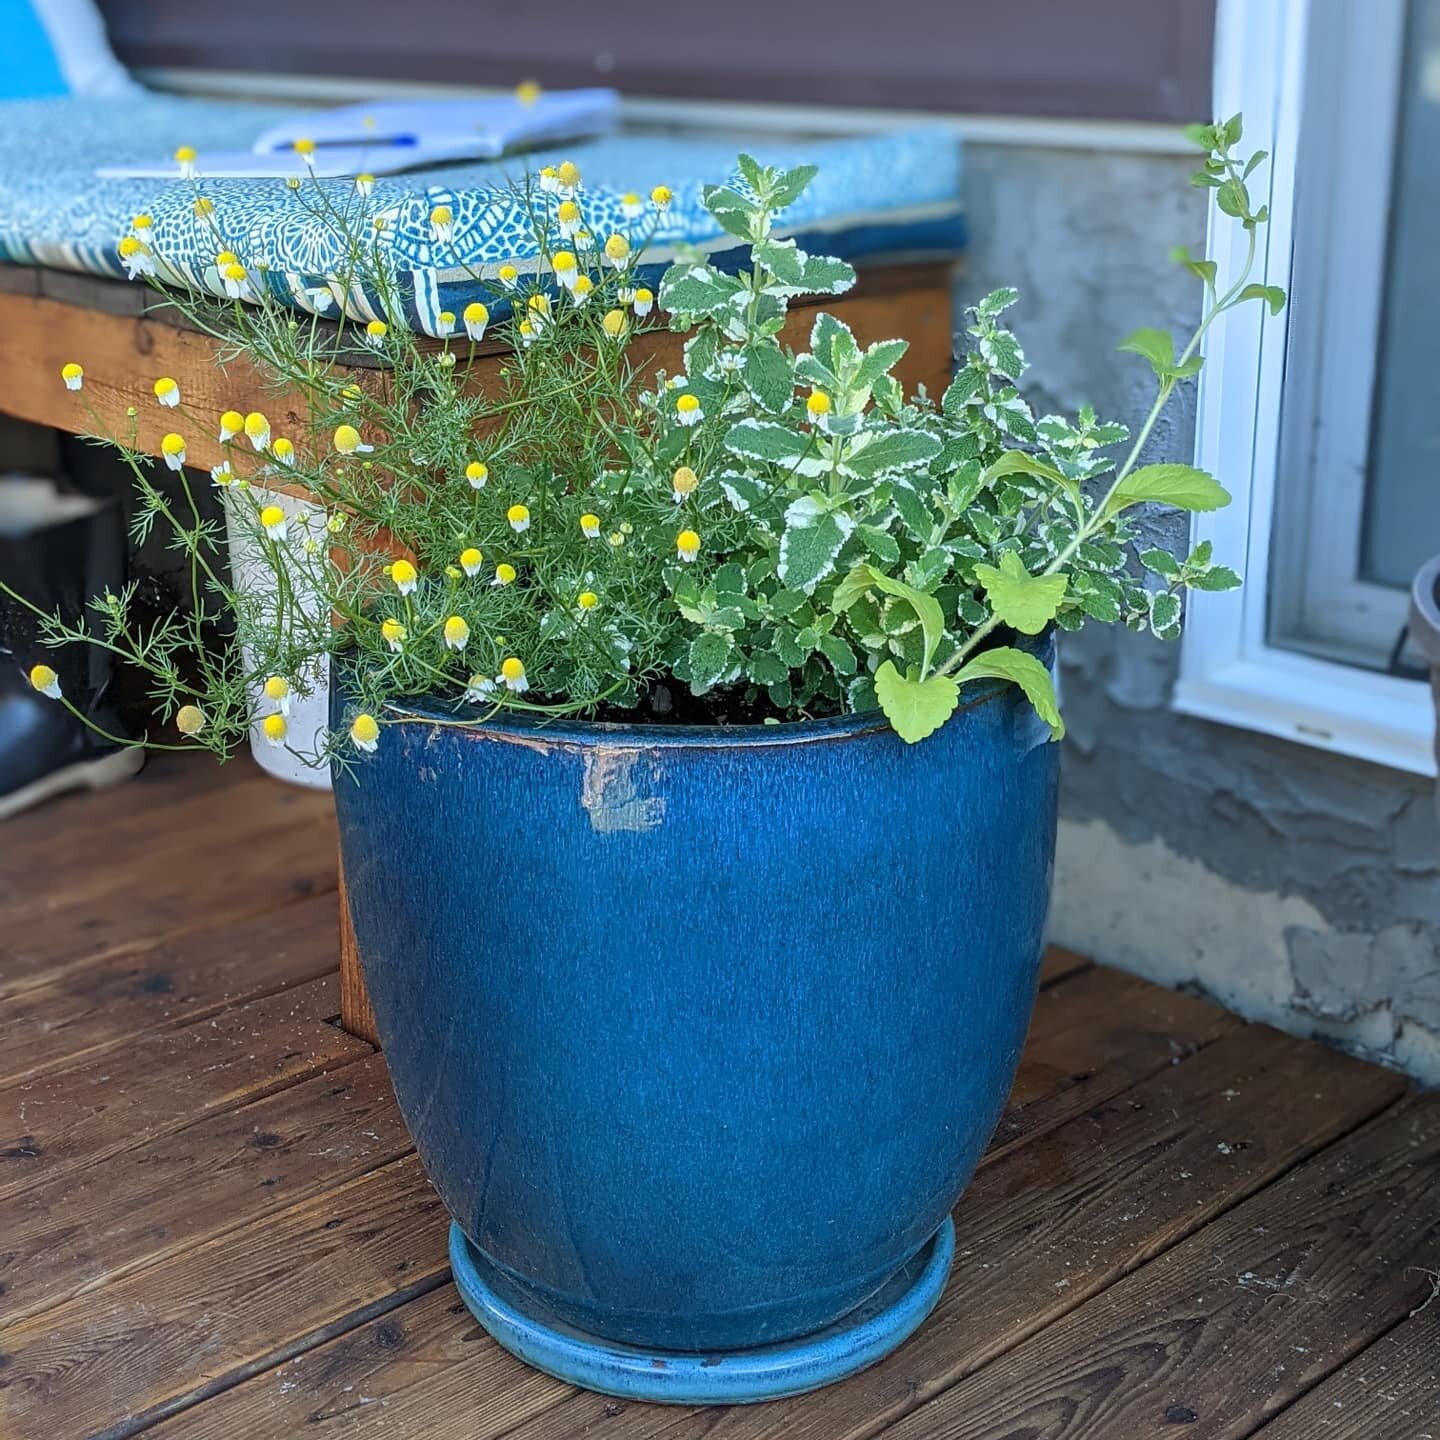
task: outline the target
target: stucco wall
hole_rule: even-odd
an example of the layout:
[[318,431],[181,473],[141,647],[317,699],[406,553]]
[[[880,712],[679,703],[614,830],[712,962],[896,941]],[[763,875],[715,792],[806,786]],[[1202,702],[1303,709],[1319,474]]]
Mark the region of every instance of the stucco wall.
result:
[[[1440,836],[1430,784],[1418,777],[1176,714],[1168,706],[1179,650],[1155,640],[1094,628],[1063,640],[1062,697],[1069,727],[1051,933],[1056,941],[1164,983],[1199,990],[1238,1011],[1300,1033],[1317,1035],[1440,1084]],[[968,198],[975,239],[959,297],[967,303],[1002,282],[1020,287],[1023,300],[1012,314],[1032,365],[1027,387],[1037,406],[1070,410],[1088,398],[1103,413],[1133,422],[1147,409],[1152,394],[1144,361],[1115,353],[1114,342],[1141,323],[1187,331],[1198,314],[1197,286],[1165,257],[1171,244],[1203,240],[1204,196],[1186,184],[1186,158],[974,146],[968,151]],[[1189,458],[1194,424],[1193,390],[1158,433],[1153,457]],[[1156,517],[1154,525],[1172,539],[1185,533],[1179,517]]]

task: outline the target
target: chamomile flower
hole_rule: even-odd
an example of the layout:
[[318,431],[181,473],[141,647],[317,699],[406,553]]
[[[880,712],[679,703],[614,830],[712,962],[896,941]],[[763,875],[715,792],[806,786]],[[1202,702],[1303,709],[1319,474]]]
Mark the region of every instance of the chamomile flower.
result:
[[403,558],[395,561],[388,568],[389,575],[401,596],[408,596],[415,591],[419,574],[411,562]]
[[617,549],[623,547],[626,542],[626,537],[622,532],[617,530],[611,533],[608,537],[608,542],[610,546]]
[[374,447],[363,442],[358,430],[348,423],[343,423],[334,430],[333,443],[335,450],[343,456],[347,456],[372,452]]
[[495,682],[488,676],[476,674],[469,677],[463,697],[467,703],[479,703],[487,699],[494,694],[496,687]]
[[186,704],[177,711],[175,718],[176,726],[180,733],[188,737],[198,735],[203,729],[207,719],[199,706],[192,704]]
[[177,382],[171,377],[161,377],[154,382],[153,392],[158,403],[165,407],[174,408],[180,404],[180,392]]
[[333,293],[328,287],[320,286],[307,288],[304,293],[307,300],[315,313],[323,315],[328,313],[335,303],[335,297]]
[[585,229],[580,229],[575,234],[573,238],[577,251],[587,254],[594,251],[596,247],[595,238],[591,232]]
[[453,352],[447,350],[432,356],[437,367],[443,370],[452,370],[456,364],[456,357]]
[[477,301],[467,304],[462,314],[463,323],[468,338],[475,342],[482,340],[490,317],[488,309],[483,303]]
[[651,201],[657,210],[663,212],[669,208],[673,200],[673,192],[669,187],[662,184],[653,188],[650,194]]
[[552,305],[549,296],[542,293],[538,293],[529,297],[527,304],[528,317],[534,327],[538,332],[548,321],[552,312]]
[[160,447],[162,455],[167,466],[178,473],[183,467],[186,459],[186,449],[183,437],[176,433],[172,432],[163,436]]
[[527,347],[537,338],[539,331],[537,327],[528,317],[521,320],[517,328],[517,333],[522,345]]
[[403,623],[392,617],[388,617],[381,622],[381,635],[392,652],[400,652],[407,635],[407,630]]
[[517,577],[517,573],[514,567],[508,563],[502,562],[496,566],[494,577],[491,582],[492,586],[504,587],[514,582]]
[[621,196],[622,213],[627,220],[634,220],[638,218],[644,213],[645,207],[644,203],[640,196],[633,192],[627,192]]
[[194,215],[199,219],[210,219],[214,214],[214,203],[209,197],[200,196],[195,199],[192,207]]
[[625,312],[619,309],[612,309],[605,314],[602,320],[602,328],[606,336],[615,340],[621,339],[625,335],[627,328],[627,318]]
[[298,138],[293,143],[293,150],[299,156],[309,169],[313,170],[316,162],[316,144],[313,139],[305,138]]
[[507,262],[499,267],[497,271],[497,279],[501,286],[508,290],[513,289],[518,281],[519,272],[515,265]]
[[587,590],[581,592],[577,597],[576,603],[581,612],[587,612],[595,608],[598,603],[598,597],[594,592]]
[[699,398],[692,393],[684,391],[676,398],[676,418],[679,424],[689,427],[698,424],[703,418],[703,410]]
[[632,256],[630,241],[623,235],[617,232],[610,235],[605,242],[603,249],[606,261],[617,270],[624,269]]
[[561,202],[556,211],[557,227],[562,238],[570,240],[579,232],[582,222],[580,207],[572,200],[566,200]]
[[680,466],[674,472],[672,479],[672,497],[675,503],[681,503],[697,489],[699,481],[695,471],[690,466]]
[[640,318],[647,316],[653,308],[654,302],[653,292],[647,288],[642,287],[635,290],[632,296],[632,307],[635,315]]
[[460,553],[460,568],[473,580],[480,572],[480,568],[485,562],[485,555],[472,545],[467,545]]
[[293,468],[296,458],[294,445],[288,438],[280,437],[273,441],[270,451],[271,455],[275,461],[288,468]]
[[572,198],[581,185],[581,173],[578,166],[571,161],[566,161],[561,163],[556,172],[556,178],[558,182],[558,193]]
[[126,236],[120,240],[117,249],[119,257],[127,273],[127,278],[133,280],[143,275],[151,275],[155,273],[155,265],[153,253],[150,246],[135,236]]
[[680,532],[676,538],[676,547],[677,557],[681,562],[692,563],[697,560],[701,545],[701,538],[697,532],[688,529]]
[[223,444],[242,432],[244,428],[245,418],[241,413],[233,410],[226,410],[219,418],[218,436],[219,442]]
[[472,461],[466,466],[465,476],[472,489],[479,490],[484,488],[488,480],[488,466],[479,461]]
[[511,656],[502,661],[499,679],[512,693],[520,693],[529,688],[523,663],[517,657]]
[[539,83],[533,80],[526,80],[517,85],[514,92],[515,98],[519,104],[527,108],[533,107],[544,93]]
[[383,350],[388,332],[388,325],[383,320],[375,319],[368,322],[365,328],[365,343],[377,351]]
[[248,272],[242,264],[234,262],[225,265],[220,273],[224,289],[228,298],[243,300],[250,298],[251,293]]
[[594,288],[594,282],[586,274],[578,274],[573,284],[570,288],[570,299],[577,308],[584,305],[588,300]]
[[212,467],[210,472],[212,483],[222,488],[227,488],[234,484],[235,477],[228,461],[223,461]]
[[823,430],[828,428],[829,420],[833,407],[830,396],[822,390],[813,388],[805,403],[808,419],[819,428]]
[[452,615],[445,622],[443,629],[444,642],[447,648],[460,652],[464,651],[470,635],[470,629],[466,621],[458,615]]
[[340,393],[340,400],[347,409],[352,409],[360,405],[364,398],[364,392],[358,384],[352,382],[343,387]]
[[560,186],[558,169],[552,166],[545,166],[540,169],[538,177],[539,187],[543,193],[552,194],[558,193]]
[[286,717],[290,716],[293,700],[292,687],[285,677],[278,675],[271,675],[265,681],[262,688],[265,698],[277,707],[280,713]]
[[74,362],[69,362],[62,366],[60,374],[67,390],[78,391],[82,390],[84,373],[82,366]]
[[367,198],[373,193],[375,186],[375,176],[367,172],[355,176],[355,188],[358,195],[362,198]]
[[507,521],[514,532],[518,534],[523,533],[530,527],[531,519],[529,508],[522,504],[514,504],[508,508],[506,515]]
[[287,521],[283,509],[277,505],[270,505],[261,509],[259,516],[260,523],[266,534],[277,543],[284,542],[288,529]]
[[197,152],[192,146],[182,145],[174,153],[174,159],[178,166],[181,179],[193,179],[197,177]]
[[379,732],[379,726],[375,718],[367,713],[361,713],[355,717],[350,728],[350,739],[357,749],[367,753],[373,753],[377,747]]
[[600,518],[592,513],[587,513],[580,516],[579,523],[583,535],[588,539],[599,538],[601,525]]
[[244,418],[242,427],[244,433],[251,443],[256,452],[262,452],[269,446],[271,435],[271,428],[267,417],[261,412],[250,412]]
[[279,713],[272,713],[265,716],[261,722],[261,729],[263,737],[267,743],[274,747],[280,747],[284,745],[288,734],[288,722],[285,716]]
[[429,219],[432,240],[438,244],[447,245],[452,242],[454,231],[454,216],[450,206],[441,204],[434,207],[430,212]]
[[143,212],[134,216],[131,222],[131,227],[136,236],[148,243],[153,230],[153,218],[147,213]]
[[438,337],[446,340],[454,333],[456,326],[456,318],[453,312],[443,311],[437,316],[435,329]]
[[568,290],[572,290],[580,274],[575,253],[563,249],[554,253],[551,264],[558,282]]
[[52,667],[42,663],[31,667],[28,678],[33,689],[49,698],[60,699],[62,694],[58,675]]

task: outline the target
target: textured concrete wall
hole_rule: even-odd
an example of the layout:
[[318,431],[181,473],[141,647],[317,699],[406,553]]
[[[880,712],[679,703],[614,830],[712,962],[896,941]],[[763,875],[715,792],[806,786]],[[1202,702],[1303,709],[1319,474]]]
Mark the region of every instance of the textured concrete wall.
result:
[[[1198,990],[1237,1010],[1300,1033],[1317,1035],[1440,1084],[1440,838],[1431,786],[1421,778],[1176,714],[1167,707],[1179,657],[1176,646],[1096,627],[1063,640],[1062,697],[1069,726],[1052,931],[1056,941],[1171,985]],[[1027,387],[1036,406],[1069,410],[1088,399],[1104,414],[1137,422],[1153,394],[1143,361],[1114,353],[1114,342],[1139,324],[1157,324],[1188,333],[1200,304],[1196,286],[1165,258],[1171,243],[1203,240],[1205,198],[1186,184],[1185,158],[972,146],[967,181],[975,242],[959,296],[967,303],[1000,283],[1014,283],[1023,293],[1013,317],[1032,364]],[[1153,457],[1189,458],[1194,424],[1193,390],[1157,433]],[[1160,516],[1151,523],[1169,539],[1184,537],[1183,519]]]

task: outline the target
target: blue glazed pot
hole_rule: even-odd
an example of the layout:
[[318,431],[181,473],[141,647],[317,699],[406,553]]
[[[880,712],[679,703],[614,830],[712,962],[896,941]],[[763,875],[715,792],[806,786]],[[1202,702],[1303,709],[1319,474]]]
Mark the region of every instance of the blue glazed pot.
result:
[[1014,687],[995,687],[920,746],[905,746],[877,716],[718,730],[510,720],[457,729],[439,709],[386,728],[377,753],[334,781],[347,887],[361,958],[399,1102],[425,1167],[454,1218],[456,1279],[484,1323],[518,1354],[591,1388],[672,1401],[758,1399],[815,1387],[872,1361],[911,1332],[938,1297],[952,1253],[947,1216],[973,1172],[1014,1076],[1033,1003],[1054,850],[1059,748]]

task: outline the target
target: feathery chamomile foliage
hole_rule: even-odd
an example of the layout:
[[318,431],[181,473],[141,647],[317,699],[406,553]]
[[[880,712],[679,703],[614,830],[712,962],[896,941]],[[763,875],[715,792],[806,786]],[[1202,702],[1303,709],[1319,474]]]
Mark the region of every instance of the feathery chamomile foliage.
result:
[[[155,379],[155,402],[173,412],[161,459],[179,473],[184,505],[169,500],[130,435],[113,439],[135,474],[139,534],[161,524],[193,568],[198,608],[139,632],[129,620],[130,593],[98,597],[88,626],[48,618],[49,640],[100,643],[144,670],[180,744],[227,752],[258,722],[270,743],[289,744],[286,698],[312,687],[326,657],[338,657],[354,707],[314,758],[358,759],[374,751],[413,700],[453,703],[455,723],[481,723],[501,711],[581,715],[634,708],[652,682],[678,681],[699,697],[721,690],[788,718],[880,707],[905,741],[920,741],[946,721],[969,683],[1017,683],[1057,737],[1063,732],[1049,673],[1025,638],[1094,621],[1178,636],[1183,591],[1239,584],[1203,544],[1186,557],[1138,546],[1133,507],[1152,501],[1200,512],[1229,501],[1218,481],[1190,465],[1138,463],[1166,401],[1202,368],[1202,338],[1223,312],[1257,300],[1278,311],[1284,294],[1249,280],[1265,209],[1253,209],[1246,181],[1265,156],[1239,157],[1240,117],[1188,131],[1205,156],[1194,178],[1250,236],[1250,261],[1223,285],[1214,261],[1174,252],[1205,286],[1203,319],[1186,344],[1147,328],[1123,341],[1156,375],[1155,403],[1136,435],[1093,414],[1035,416],[1019,391],[1025,356],[1001,320],[1017,292],[997,290],[968,313],[969,351],[942,397],[907,396],[893,372],[908,348],[902,338],[862,346],[844,322],[819,311],[798,354],[784,342],[791,302],[850,289],[853,269],[777,236],[777,219],[814,177],[812,166],[781,172],[741,155],[732,184],[706,188],[702,201],[721,230],[749,247],[749,264],[732,274],[687,251],[654,283],[640,267],[668,190],[625,198],[623,229],[592,234],[577,167],[548,168],[524,190],[540,258],[473,275],[488,297],[440,320],[438,340],[409,331],[388,264],[376,183],[293,185],[296,201],[327,221],[347,260],[311,297],[316,316],[280,303],[225,230],[225,214],[196,191],[195,220],[215,242],[209,298],[178,292],[145,216],[120,246],[122,259],[220,342],[220,366],[242,356],[308,411],[299,433],[279,436],[263,412],[197,413],[169,376]],[[215,429],[227,458],[210,476],[263,560],[258,579],[232,580],[220,559],[224,537],[201,519],[185,465],[185,433]],[[679,373],[648,365],[645,332],[666,327],[686,335]],[[487,335],[510,349],[483,390],[467,383],[468,364]],[[455,215],[442,205],[428,217],[438,253],[455,244]],[[378,294],[386,320],[356,318],[354,295]],[[320,508],[292,517],[272,490],[306,495]],[[230,644],[207,650],[205,625],[218,619]],[[68,702],[42,664],[35,685]],[[375,353],[379,368],[353,369],[357,349]],[[68,364],[63,383],[82,390],[85,372]]]

